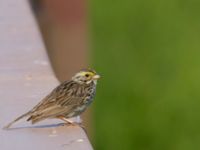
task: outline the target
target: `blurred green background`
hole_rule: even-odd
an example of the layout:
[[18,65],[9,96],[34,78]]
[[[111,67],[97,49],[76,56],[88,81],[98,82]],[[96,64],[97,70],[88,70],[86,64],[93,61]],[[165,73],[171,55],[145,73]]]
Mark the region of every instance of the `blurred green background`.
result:
[[126,0],[122,1],[118,0],[113,1],[109,0],[92,0],[90,3],[90,20],[92,40],[92,61],[97,71],[102,75],[102,79],[98,82],[97,97],[95,101],[94,115],[95,133],[94,146],[96,150],[107,150],[111,149],[118,150],[180,150],[193,150],[200,149],[200,16],[200,1],[196,0],[146,0],[142,1],[138,0]]
[[[38,20],[51,61],[57,76],[61,81],[68,79],[76,71],[90,63],[102,77],[98,84],[96,99],[92,106],[93,110],[84,119],[87,124],[87,130],[92,136],[90,137],[95,150],[196,150],[200,149],[200,0],[127,0],[121,1],[117,0],[113,1],[109,0],[92,0],[88,1],[78,0],[62,0],[58,1],[42,0],[32,0],[38,4],[34,8],[37,13]],[[91,124],[93,124],[93,131]]]

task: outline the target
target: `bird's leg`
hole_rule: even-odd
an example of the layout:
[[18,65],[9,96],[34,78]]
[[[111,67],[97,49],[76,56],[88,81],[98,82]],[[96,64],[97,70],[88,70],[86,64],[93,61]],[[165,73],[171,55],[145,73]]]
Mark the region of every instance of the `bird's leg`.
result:
[[68,124],[75,126],[79,126],[85,130],[85,127],[81,124],[83,123],[77,123],[72,121],[68,119],[63,116],[58,116],[57,118],[61,119],[62,120]]
[[58,118],[69,124],[74,125],[76,124],[72,121],[68,119],[63,116],[59,116],[56,118]]

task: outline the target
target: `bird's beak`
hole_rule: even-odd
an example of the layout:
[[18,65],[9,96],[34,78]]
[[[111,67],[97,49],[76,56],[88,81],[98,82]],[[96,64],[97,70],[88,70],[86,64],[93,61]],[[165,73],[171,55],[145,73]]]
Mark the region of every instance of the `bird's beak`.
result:
[[94,75],[93,78],[95,80],[99,79],[100,77],[100,75]]

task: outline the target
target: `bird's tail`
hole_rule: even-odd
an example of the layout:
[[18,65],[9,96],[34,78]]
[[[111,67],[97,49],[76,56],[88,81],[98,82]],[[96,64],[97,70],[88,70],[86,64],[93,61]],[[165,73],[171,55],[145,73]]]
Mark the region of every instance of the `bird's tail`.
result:
[[5,130],[10,128],[14,123],[23,118],[29,115],[30,113],[30,111],[20,116],[14,120],[4,127],[3,126],[3,130],[4,128]]

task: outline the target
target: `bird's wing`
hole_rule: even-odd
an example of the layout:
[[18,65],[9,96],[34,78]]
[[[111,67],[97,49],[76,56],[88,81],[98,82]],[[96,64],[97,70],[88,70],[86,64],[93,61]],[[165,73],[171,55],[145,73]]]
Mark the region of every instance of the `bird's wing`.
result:
[[57,87],[48,95],[38,104],[31,110],[30,117],[29,116],[28,121],[30,120],[34,123],[42,120],[48,118],[53,118],[58,116],[61,115],[70,113],[75,108],[79,105],[80,105],[80,103],[85,96],[81,97],[76,95],[77,94],[73,94],[75,88],[76,90],[77,88],[77,84],[72,81],[68,81],[63,83]]
[[54,106],[46,108],[46,109],[36,112],[32,114],[31,115],[28,119],[29,122],[31,120],[33,124],[47,118],[55,118],[64,114],[72,111],[75,106],[74,105],[70,105],[66,107],[62,107],[57,105],[54,105]]
[[65,102],[69,102],[70,101],[69,105],[71,105],[75,102],[70,100],[73,99],[74,99],[72,92],[74,92],[70,89],[73,84],[74,86],[74,82],[70,81],[66,81],[61,84],[62,85],[57,86],[53,91],[52,89],[52,92],[44,98],[34,107],[33,108],[31,111],[32,113],[51,107],[53,105],[59,105],[65,101]]
[[49,118],[54,118],[64,114],[67,114],[73,111],[73,109],[75,109],[78,105],[77,101],[78,102],[80,98],[79,99],[74,97],[71,97],[66,100],[63,100],[63,102],[67,101],[71,102],[67,104],[57,103],[46,103],[45,105],[41,104],[36,108],[35,109],[30,115],[30,119],[29,117],[28,121],[31,120],[33,124],[34,123],[35,123],[44,119]]

